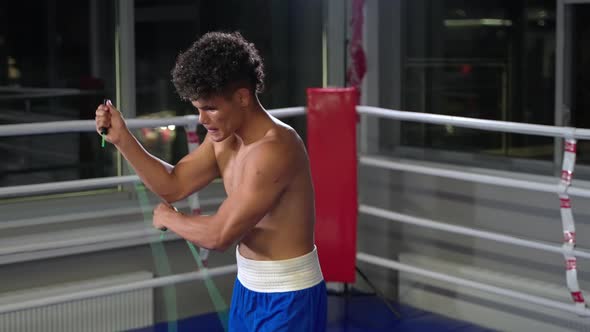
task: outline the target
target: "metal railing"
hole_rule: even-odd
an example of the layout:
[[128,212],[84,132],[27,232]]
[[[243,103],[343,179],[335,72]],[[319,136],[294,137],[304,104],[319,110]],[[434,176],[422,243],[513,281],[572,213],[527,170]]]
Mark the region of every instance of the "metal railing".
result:
[[570,127],[561,127],[511,122],[461,117],[426,113],[400,111],[368,106],[357,106],[357,113],[404,121],[410,121],[433,124],[446,125],[450,125],[467,128],[509,133],[534,135],[550,137],[575,138],[580,139],[590,139],[590,129],[581,129]]
[[[590,130],[485,120],[419,113],[406,112],[363,106],[358,106],[357,111],[363,114],[407,121],[413,121],[436,124],[447,124],[469,128],[515,133],[568,138],[590,139]],[[585,316],[590,315],[587,308],[561,302],[439,273],[359,252],[356,258],[362,262],[481,290],[486,292],[524,301]],[[448,225],[443,223],[401,214],[366,205],[360,205],[360,212],[395,221],[408,223],[427,228],[481,238],[488,240],[563,254],[563,250],[559,246],[466,227]],[[404,167],[401,163],[389,162],[383,159],[367,156],[362,156],[359,163],[370,166],[392,169],[515,188],[557,193],[559,188],[555,185],[512,179],[505,179],[483,174],[457,172],[424,167],[420,168]],[[141,288],[158,287],[185,281],[203,279],[202,272],[177,275],[112,287],[7,305],[0,306],[0,313],[14,311],[57,303],[133,290]],[[46,193],[85,188],[95,188],[139,181],[136,176],[61,182],[49,184],[8,187],[0,188],[0,197],[7,197],[11,195],[27,195],[31,193]],[[29,124],[0,126],[0,136],[29,135],[48,133],[82,131],[95,131],[94,121],[69,121],[55,125],[39,124]],[[194,124],[197,117],[180,117],[180,118],[149,120],[128,120],[129,128],[154,127],[173,124],[178,125]],[[304,114],[304,107],[297,107],[270,111],[275,116],[288,116]],[[235,265],[207,270],[211,276],[235,272]],[[590,197],[590,190],[570,188],[569,193],[584,197]],[[575,249],[571,254],[590,259],[590,252]]]
[[[91,179],[66,181],[38,184],[0,187],[0,198],[14,197],[28,195],[37,195],[55,193],[74,190],[87,190],[105,188],[123,184],[130,184],[138,182],[139,178],[134,175],[110,177]],[[11,136],[20,136],[77,132],[94,132],[96,129],[95,122],[91,120],[77,120],[73,121],[66,121],[4,125],[0,125],[0,137]],[[198,117],[194,115],[187,116],[157,119],[129,119],[125,121],[129,129],[134,129],[166,126],[170,125],[183,126],[198,125]],[[280,109],[270,110],[270,113],[278,117],[285,117],[305,114],[305,109],[302,107],[294,107]]]
[[[89,298],[109,295],[146,288],[162,287],[169,285],[235,273],[237,269],[236,264],[207,269],[196,272],[172,275],[148,280],[43,298],[16,303],[0,305],[0,314],[44,306]],[[145,229],[139,229],[119,232],[52,241],[40,243],[29,243],[0,247],[0,256],[28,253],[38,251],[48,251],[78,246],[141,238],[152,239],[159,237],[160,233],[155,230]],[[0,198],[25,196],[72,191],[78,191],[110,187],[118,185],[136,183],[140,181],[139,177],[135,175],[57,182],[39,184],[4,187],[0,187]],[[51,134],[73,132],[95,132],[95,122],[91,120],[82,121],[68,121],[6,125],[0,125],[0,137]],[[62,218],[44,217],[7,221],[0,223],[0,229],[56,223],[85,217],[100,218],[114,214],[104,210],[102,213],[82,213],[67,215]],[[179,117],[158,119],[126,119],[127,128],[133,129],[173,125],[180,126],[196,126],[198,122],[198,116]],[[295,116],[305,114],[304,106],[271,110],[271,114],[277,117]],[[218,204],[225,198],[211,198],[200,203],[207,205]],[[114,212],[134,213],[142,210],[137,208],[119,210]],[[169,236],[167,240],[177,239],[177,236]]]
[[112,295],[120,293],[149,288],[163,287],[169,285],[197,280],[204,280],[213,277],[225,275],[237,272],[237,265],[228,265],[225,266],[201,270],[201,271],[173,275],[119,285],[100,288],[47,297],[10,304],[0,305],[0,314],[39,307],[102,296]]
[[499,295],[518,300],[568,312],[574,313],[581,316],[588,316],[588,309],[577,307],[573,305],[536,296],[521,292],[486,284],[433,271],[405,264],[392,260],[360,252],[356,254],[358,260],[366,263],[393,270],[414,274],[432,279],[446,282],[464,287],[472,288],[494,294]]
[[[528,240],[508,235],[449,224],[385,210],[374,206],[363,204],[359,206],[359,212],[397,222],[405,223],[430,229],[464,235],[482,239],[550,252],[562,254],[567,262],[567,282],[575,304],[568,304],[493,286],[473,282],[427,270],[415,268],[395,261],[379,258],[358,252],[357,258],[368,263],[400,271],[404,271],[482,290],[495,294],[518,299],[532,303],[567,311],[583,316],[590,316],[590,311],[583,300],[577,279],[576,257],[590,258],[590,251],[575,249],[575,232],[566,232],[564,220],[564,244],[560,245]],[[357,112],[361,114],[403,121],[455,126],[482,130],[563,138],[572,142],[570,148],[575,156],[575,139],[590,139],[590,130],[567,127],[559,127],[469,118],[394,110],[365,106],[357,106]],[[570,187],[575,159],[566,161],[564,156],[564,165],[570,168],[565,177],[562,169],[562,177],[553,184],[515,179],[508,179],[490,175],[456,171],[416,165],[409,165],[372,156],[361,156],[358,163],[368,166],[447,178],[499,186],[553,193],[567,200],[567,204],[561,206],[563,220],[564,216],[563,208],[566,208],[573,225],[569,195],[590,197],[590,190]]]

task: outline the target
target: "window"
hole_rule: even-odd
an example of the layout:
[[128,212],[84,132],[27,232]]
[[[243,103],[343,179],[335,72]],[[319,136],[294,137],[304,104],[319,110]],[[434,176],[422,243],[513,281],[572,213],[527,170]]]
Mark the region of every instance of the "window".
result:
[[[554,108],[555,88],[555,0],[515,1],[418,0],[404,2],[402,31],[403,39],[401,72],[402,82],[401,110],[486,119],[553,125],[555,114]],[[497,164],[512,167],[505,161],[518,159],[546,161],[553,161],[554,139],[536,136],[508,134],[445,126],[402,122],[398,133],[401,146],[423,148],[434,153],[422,153],[437,160],[445,152],[473,154],[495,160]],[[474,158],[456,159],[446,161],[465,163],[468,159],[477,164]],[[552,172],[551,167],[545,167],[548,173]],[[394,147],[385,145],[386,150]]]
[[[322,84],[322,2],[313,0],[305,1],[263,1],[135,0],[133,6],[124,7],[125,2],[110,0],[46,0],[41,2],[7,1],[0,3],[0,124],[93,119],[96,106],[107,96],[126,114],[123,102],[117,100],[117,78],[131,83],[134,93],[123,92],[121,99],[132,99],[135,108],[132,117],[163,117],[195,114],[192,105],[179,99],[171,82],[170,72],[178,54],[205,32],[214,30],[239,31],[256,45],[265,60],[266,74],[266,90],[260,98],[268,109],[305,105],[305,88]],[[0,138],[0,186],[7,186],[110,176],[118,174],[119,161],[113,146],[100,149],[100,137],[93,132]],[[137,131],[137,136],[152,152],[170,162],[175,162],[187,153],[186,140],[182,128],[167,127]],[[124,33],[135,38],[133,43],[121,43],[118,50],[133,50],[133,57],[116,56],[116,42]],[[305,118],[285,119],[304,135]],[[129,25],[126,15],[132,15],[135,21]],[[125,62],[117,70],[117,60]]]
[[[590,4],[575,5],[573,13],[573,34],[572,38],[573,52],[573,57],[571,75],[571,94],[573,101],[571,104],[571,125],[580,128],[590,128],[590,115],[588,111],[590,108],[590,80],[587,73],[590,72],[590,43],[589,39],[590,27],[587,22],[590,20]],[[578,156],[577,157],[578,162],[585,164],[590,164],[590,141],[585,140],[579,142]]]
[[[98,1],[49,0],[45,1],[3,1],[0,5],[0,124],[8,124],[87,119],[93,119],[96,106],[105,95],[111,95],[114,88],[113,26],[112,1]],[[100,143],[95,133],[75,133],[69,134],[26,136],[0,138],[0,153],[3,157],[0,163],[0,186],[4,186],[104,176],[114,174],[112,163],[112,151],[104,150],[99,153]]]
[[[206,1],[177,0],[172,2],[163,0],[137,0],[135,4],[135,22],[137,112],[138,116],[160,117],[177,115],[196,114],[192,104],[179,99],[171,82],[170,72],[173,67],[178,53],[187,48],[200,36],[209,31],[238,31],[247,39],[255,44],[264,60],[265,68],[265,92],[260,96],[263,106],[268,109],[306,105],[305,91],[306,87],[321,86],[322,78],[322,1],[244,1],[240,0]],[[167,160],[176,161],[186,154],[185,133],[180,129],[162,145],[158,143],[162,153],[157,155]],[[304,136],[306,124],[304,117],[283,119]],[[163,137],[161,130],[155,129],[159,135],[150,132],[151,137]],[[146,134],[138,133],[140,140],[147,144]]]

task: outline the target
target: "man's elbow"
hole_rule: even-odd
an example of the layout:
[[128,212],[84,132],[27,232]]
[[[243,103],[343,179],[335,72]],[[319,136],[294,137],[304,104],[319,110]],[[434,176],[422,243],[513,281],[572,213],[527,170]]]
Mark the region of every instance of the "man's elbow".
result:
[[227,245],[218,245],[220,246],[215,246],[215,247],[210,250],[212,250],[222,253],[226,252],[229,248],[231,246]]
[[161,188],[163,189],[156,193],[168,203],[172,203],[180,201],[188,197],[190,194],[188,191],[181,186],[169,184],[167,188]]
[[177,192],[171,192],[167,193],[163,192],[158,194],[162,199],[171,204],[179,201],[185,198],[186,197]]
[[220,238],[219,240],[218,240],[213,244],[211,249],[220,252],[224,252],[228,250],[231,246],[234,243],[231,241],[224,240]]
[[225,232],[224,233],[223,231],[218,234],[212,238],[212,244],[211,242],[212,248],[210,249],[221,252],[225,252],[228,249],[234,244],[235,240],[235,239]]
[[180,184],[178,178],[174,174],[170,174],[168,179],[157,188],[149,188],[156,194],[167,202],[172,203],[177,202],[186,198],[189,194],[182,184]]

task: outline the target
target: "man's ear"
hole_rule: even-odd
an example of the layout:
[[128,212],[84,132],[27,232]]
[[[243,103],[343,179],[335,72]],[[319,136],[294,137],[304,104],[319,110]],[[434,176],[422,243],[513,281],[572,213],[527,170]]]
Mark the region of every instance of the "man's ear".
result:
[[245,108],[250,106],[252,102],[252,96],[248,88],[240,88],[236,90],[235,95],[236,100],[239,104],[241,107]]

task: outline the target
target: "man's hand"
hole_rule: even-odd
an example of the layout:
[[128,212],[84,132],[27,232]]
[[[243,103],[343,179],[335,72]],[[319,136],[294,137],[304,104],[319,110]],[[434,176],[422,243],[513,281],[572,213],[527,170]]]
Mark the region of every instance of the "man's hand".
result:
[[177,218],[183,215],[180,213],[170,205],[164,203],[160,203],[155,207],[153,214],[153,226],[158,229],[162,230],[167,228],[166,224],[173,218]]
[[121,114],[112,104],[109,99],[106,104],[102,104],[98,106],[95,113],[96,129],[100,135],[103,128],[107,129],[107,135],[105,135],[105,139],[109,142],[115,145],[119,144],[125,135],[130,135],[130,133]]

